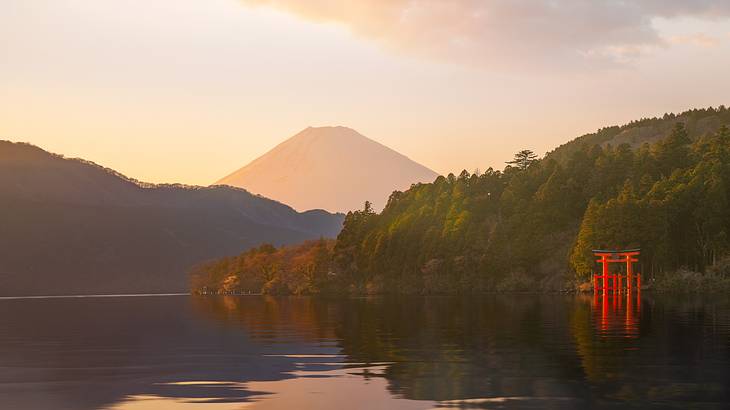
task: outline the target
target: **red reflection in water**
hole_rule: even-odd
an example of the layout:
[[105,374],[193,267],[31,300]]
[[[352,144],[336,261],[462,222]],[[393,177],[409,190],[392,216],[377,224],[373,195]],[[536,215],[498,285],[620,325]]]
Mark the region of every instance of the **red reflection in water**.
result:
[[595,293],[593,300],[593,309],[595,320],[600,334],[604,336],[617,336],[631,338],[638,338],[641,306],[641,296],[640,292],[626,292],[613,294],[599,293]]

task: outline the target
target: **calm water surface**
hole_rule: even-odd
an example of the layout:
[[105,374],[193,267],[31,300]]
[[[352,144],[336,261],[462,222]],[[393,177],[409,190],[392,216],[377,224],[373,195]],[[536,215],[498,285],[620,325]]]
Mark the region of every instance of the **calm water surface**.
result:
[[250,409],[521,408],[727,408],[730,404],[730,304],[726,298],[685,298],[635,297],[603,298],[572,296],[507,295],[466,299],[448,298],[376,298],[346,299],[174,296],[52,299],[0,299],[0,409]]

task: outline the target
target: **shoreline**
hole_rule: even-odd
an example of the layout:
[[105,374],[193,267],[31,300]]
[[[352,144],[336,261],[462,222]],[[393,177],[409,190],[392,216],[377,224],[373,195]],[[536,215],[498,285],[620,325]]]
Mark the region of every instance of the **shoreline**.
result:
[[60,299],[83,298],[113,298],[136,297],[151,297],[174,296],[189,296],[194,293],[189,292],[187,293],[155,293],[133,294],[95,294],[73,295],[36,295],[14,296],[0,296],[0,300],[10,300],[33,299]]

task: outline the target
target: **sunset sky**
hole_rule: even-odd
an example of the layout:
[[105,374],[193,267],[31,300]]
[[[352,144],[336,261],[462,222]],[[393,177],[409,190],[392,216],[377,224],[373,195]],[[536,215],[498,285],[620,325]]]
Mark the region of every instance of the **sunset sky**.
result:
[[645,0],[641,1],[581,0],[392,0],[388,1],[214,0],[0,0],[0,139],[31,142],[53,152],[88,159],[144,181],[211,184],[307,126],[346,125],[441,173],[503,166],[513,152],[527,147],[541,154],[570,139],[605,126],[663,113],[730,103],[730,2],[723,0]]

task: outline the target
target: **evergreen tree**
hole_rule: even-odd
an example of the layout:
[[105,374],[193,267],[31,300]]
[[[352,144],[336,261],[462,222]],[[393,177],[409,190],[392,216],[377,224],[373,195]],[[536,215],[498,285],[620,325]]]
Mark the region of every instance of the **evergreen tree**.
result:
[[529,150],[522,150],[514,155],[514,159],[505,163],[512,165],[521,170],[525,170],[531,165],[537,162],[537,155],[533,151]]

